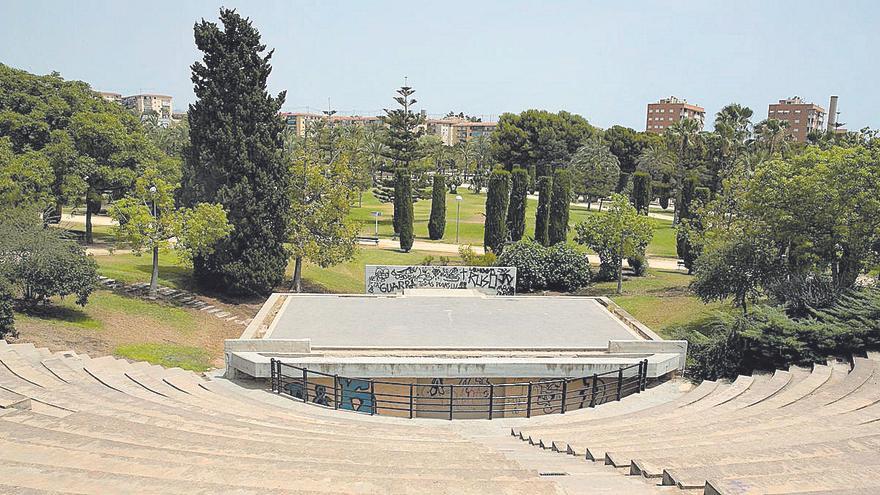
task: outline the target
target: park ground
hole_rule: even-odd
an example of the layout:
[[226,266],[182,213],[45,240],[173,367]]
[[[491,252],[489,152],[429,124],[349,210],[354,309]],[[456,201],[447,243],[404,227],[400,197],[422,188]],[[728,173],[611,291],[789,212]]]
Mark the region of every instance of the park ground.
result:
[[[108,354],[199,371],[222,365],[223,339],[239,337],[244,327],[210,316],[204,312],[171,303],[151,301],[103,289],[95,292],[85,307],[79,307],[68,298],[38,312],[15,315],[19,339],[55,350],[70,349],[96,356]],[[382,212],[378,224],[381,246],[362,246],[353,260],[328,268],[305,264],[304,287],[310,292],[362,293],[364,289],[364,265],[372,264],[462,263],[455,249],[457,216],[460,244],[482,245],[485,195],[459,190],[462,199],[458,211],[454,193],[447,197],[447,227],[443,239],[432,241],[426,235],[431,201],[417,201],[414,210],[416,249],[405,254],[392,247],[391,205],[378,202],[370,193],[364,194],[361,206],[352,209],[352,217],[362,222],[361,235],[375,235],[374,211]],[[654,239],[647,249],[653,266],[645,277],[626,277],[623,295],[616,295],[616,282],[600,282],[584,290],[579,294],[608,296],[641,321],[662,335],[668,335],[672,328],[697,322],[717,311],[728,311],[726,304],[703,304],[687,290],[691,277],[675,268],[675,233],[670,220],[660,211],[654,216]],[[111,225],[104,216],[94,221],[95,243],[90,250],[95,256],[101,275],[126,283],[148,282],[151,268],[149,256],[137,256],[124,249],[115,249]],[[176,289],[195,290],[190,270],[170,252],[160,255],[160,285]],[[253,316],[263,302],[259,299],[239,300],[211,294],[199,293],[202,300],[239,315]],[[65,214],[60,226],[79,236],[83,230],[80,218]],[[572,226],[588,215],[598,214],[594,205],[589,211],[585,205],[573,205],[571,213]],[[527,217],[527,233],[533,230],[536,201],[529,200]],[[292,263],[287,272],[288,281],[292,271]]]

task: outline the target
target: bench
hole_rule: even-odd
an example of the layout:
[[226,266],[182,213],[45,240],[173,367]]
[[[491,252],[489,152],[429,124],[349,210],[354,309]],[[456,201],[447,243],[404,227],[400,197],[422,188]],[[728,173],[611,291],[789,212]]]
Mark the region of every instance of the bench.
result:
[[359,244],[369,244],[378,245],[379,241],[379,237],[369,236],[358,236],[357,235],[356,240]]

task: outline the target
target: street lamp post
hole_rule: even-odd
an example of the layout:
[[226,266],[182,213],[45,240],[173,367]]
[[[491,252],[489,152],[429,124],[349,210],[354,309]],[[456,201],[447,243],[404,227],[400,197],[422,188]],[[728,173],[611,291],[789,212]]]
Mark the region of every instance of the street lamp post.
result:
[[378,221],[379,217],[383,214],[379,211],[375,211],[370,213],[372,214],[370,215],[374,216],[375,220],[375,235],[377,238],[379,234],[378,231]]
[[456,244],[459,244],[459,234],[460,212],[460,207],[462,199],[463,199],[461,195],[457,195],[455,199],[456,199],[457,206],[456,223]]

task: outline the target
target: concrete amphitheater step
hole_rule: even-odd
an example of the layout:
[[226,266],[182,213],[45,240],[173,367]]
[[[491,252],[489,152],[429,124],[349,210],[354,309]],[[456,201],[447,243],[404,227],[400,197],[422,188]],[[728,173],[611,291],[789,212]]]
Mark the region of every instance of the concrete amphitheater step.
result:
[[746,476],[733,479],[711,480],[707,482],[705,489],[706,495],[773,495],[797,493],[807,490],[831,490],[876,487],[880,476],[880,468],[866,467],[867,468],[841,470],[833,468],[827,470],[801,474],[795,477],[785,474],[773,474],[761,476]]
[[[841,441],[810,443],[786,447],[775,447],[771,446],[749,451],[748,462],[776,463],[774,462],[812,458],[845,453],[856,455],[860,452],[872,452],[880,450],[880,435],[871,435],[863,437],[851,438]],[[662,477],[665,470],[690,467],[711,465],[720,466],[739,463],[743,461],[743,455],[738,452],[730,452],[725,450],[715,453],[708,452],[704,450],[699,455],[691,456],[683,454],[667,457],[642,457],[633,460],[632,474],[640,474],[647,477]]]

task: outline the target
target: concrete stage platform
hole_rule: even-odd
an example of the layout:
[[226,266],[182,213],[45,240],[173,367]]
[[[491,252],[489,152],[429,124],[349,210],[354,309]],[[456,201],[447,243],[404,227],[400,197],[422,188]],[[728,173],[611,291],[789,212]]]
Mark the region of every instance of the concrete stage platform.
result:
[[495,296],[453,297],[409,294],[401,296],[340,296],[292,297],[284,306],[272,328],[263,338],[282,339],[310,339],[312,347],[433,348],[481,349],[490,348],[581,348],[605,346],[609,340],[623,340],[641,337],[594,298],[568,297]]
[[241,373],[256,378],[268,377],[270,358],[311,370],[351,377],[460,377],[564,377],[585,376],[648,360],[650,377],[659,377],[683,368],[687,342],[663,340],[607,298],[564,296],[491,296],[468,290],[411,290],[402,295],[273,294],[239,339],[225,341],[227,372],[231,376]]

